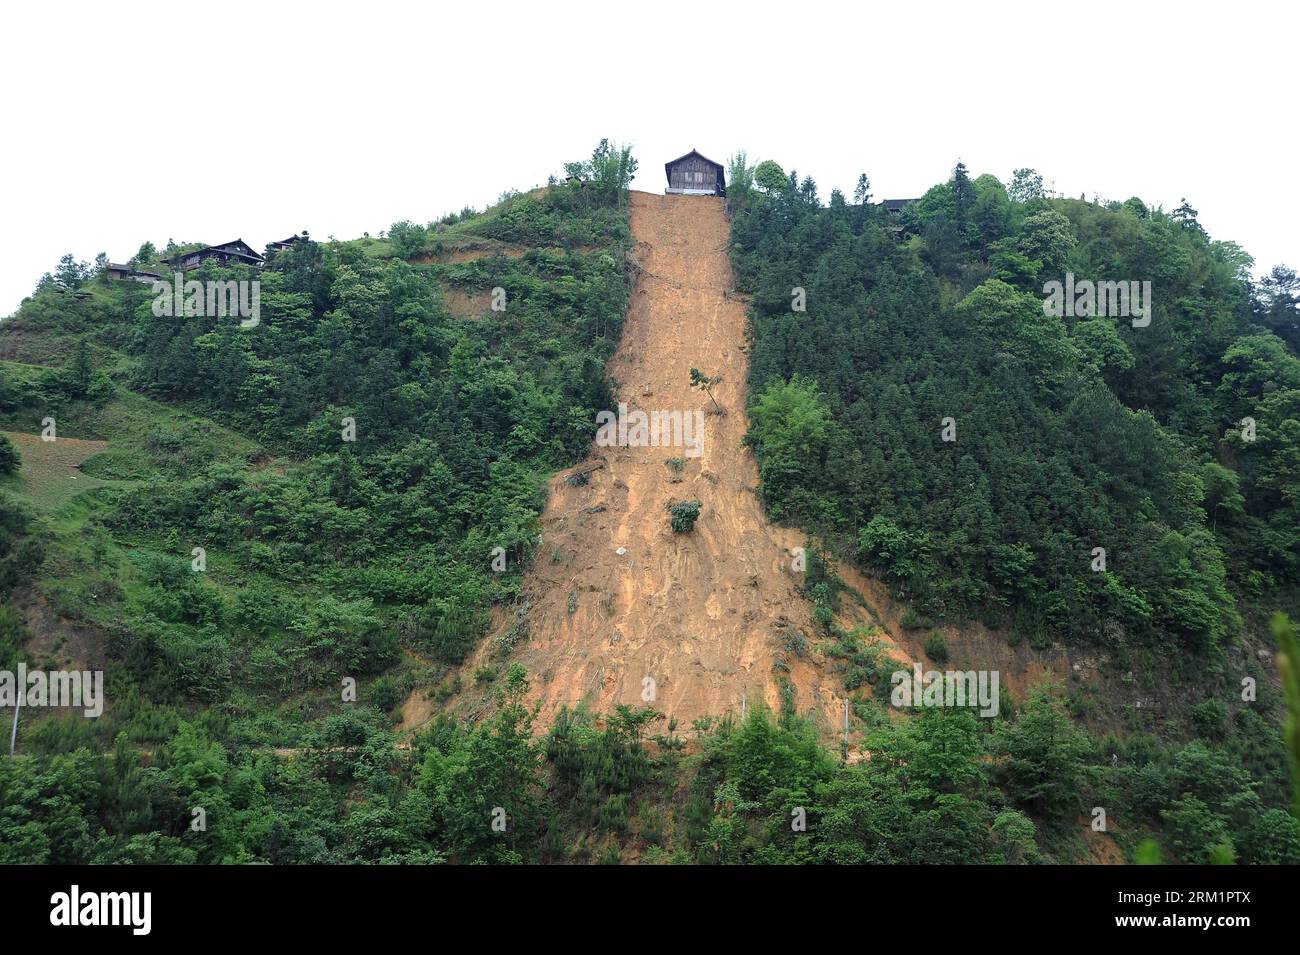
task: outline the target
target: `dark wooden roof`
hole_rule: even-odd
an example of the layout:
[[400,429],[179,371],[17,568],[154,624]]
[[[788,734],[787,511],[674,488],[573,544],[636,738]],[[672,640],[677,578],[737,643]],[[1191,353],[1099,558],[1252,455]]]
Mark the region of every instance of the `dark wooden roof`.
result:
[[886,199],[880,203],[888,212],[897,212],[906,206],[919,200],[916,199]]
[[133,275],[149,276],[157,278],[161,278],[161,274],[153,271],[140,269],[135,268],[128,264],[110,263],[106,266],[109,271],[121,272]]
[[170,263],[197,255],[204,255],[210,253],[220,253],[244,259],[254,263],[261,262],[264,258],[241,239],[231,241],[211,246],[207,246],[186,252],[176,254],[160,261]]
[[298,242],[305,241],[306,237],[306,233],[299,235],[297,234],[291,235],[284,239],[272,241],[267,244],[267,249],[273,251],[280,251],[291,247]]
[[704,156],[696,150],[692,148],[688,153],[666,163],[665,168],[666,174],[671,182],[671,167],[676,164],[684,160],[692,157],[696,157],[713,166],[717,171],[720,182],[724,177],[724,169],[723,165]]

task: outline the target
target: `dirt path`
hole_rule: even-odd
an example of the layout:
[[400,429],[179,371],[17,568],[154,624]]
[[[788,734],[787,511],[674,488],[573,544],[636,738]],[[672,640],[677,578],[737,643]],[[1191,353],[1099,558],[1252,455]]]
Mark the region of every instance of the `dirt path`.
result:
[[[549,502],[541,518],[544,540],[526,580],[528,637],[511,656],[529,668],[534,696],[542,702],[540,724],[547,725],[561,706],[585,701],[598,712],[620,703],[643,707],[648,678],[654,681],[654,707],[686,728],[698,717],[739,711],[743,700],[780,707],[782,676],[793,683],[797,708],[839,718],[838,680],[823,671],[812,649],[803,656],[785,650],[786,633],[814,634],[808,604],[795,590],[802,575],[792,572],[790,549],[802,545],[800,533],[768,525],[755,492],[759,479],[752,454],[740,444],[746,431],[745,303],[730,294],[729,227],[720,198],[632,194],[630,222],[642,273],[633,292],[621,345],[609,364],[623,401],[633,410],[701,412],[711,408],[710,398],[690,385],[690,368],[722,378],[712,392],[725,415],[706,414],[702,455],[690,459],[681,447],[597,447],[580,470],[602,462],[583,485],[571,486],[562,473],[551,483]],[[697,500],[704,504],[693,534],[672,534],[667,506],[670,500]],[[500,661],[493,646],[514,615],[506,614],[464,671]],[[666,465],[667,460],[688,457],[680,474]]]

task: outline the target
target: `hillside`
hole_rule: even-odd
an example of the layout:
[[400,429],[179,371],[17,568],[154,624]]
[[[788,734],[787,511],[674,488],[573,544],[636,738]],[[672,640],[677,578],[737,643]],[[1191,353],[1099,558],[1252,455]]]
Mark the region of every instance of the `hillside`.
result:
[[[545,187],[424,224],[400,221],[375,238],[295,242],[257,268],[204,264],[194,278],[260,282],[261,320],[153,314],[151,290],[66,259],[0,328],[0,488],[0,666],[103,667],[109,694],[103,717],[24,709],[15,759],[0,761],[0,862],[360,863],[509,862],[790,863],[1300,861],[1268,616],[1295,610],[1300,568],[1300,368],[1287,283],[1253,288],[1241,249],[1205,235],[1192,210],[1053,198],[1023,169],[1010,186],[959,169],[901,212],[831,194],[773,164],[731,163],[727,198],[634,192],[631,150],[605,143]],[[1064,275],[1156,278],[1151,324],[1047,315],[1040,290]],[[1000,706],[892,705],[892,675],[913,664],[1002,675]],[[634,411],[699,413],[703,445],[602,441],[599,421],[621,403]],[[135,264],[156,267],[162,251],[145,242]]]
[[[768,525],[757,496],[757,469],[743,441],[749,425],[746,410],[745,302],[731,294],[729,227],[720,198],[631,193],[630,210],[635,285],[622,338],[608,368],[629,411],[697,413],[704,427],[701,445],[595,447],[583,464],[554,478],[541,519],[542,541],[516,607],[503,614],[496,640],[486,641],[472,661],[475,668],[491,665],[501,656],[498,640],[520,627],[528,634],[509,657],[530,671],[543,725],[550,725],[561,706],[607,712],[617,704],[652,708],[685,728],[698,718],[740,714],[743,703],[781,709],[788,691],[789,705],[834,720],[840,700],[821,680],[820,669],[794,651],[814,631],[809,606],[797,593],[803,575],[791,569],[801,535]],[[700,517],[689,535],[672,532],[668,506],[682,500],[703,502]],[[693,366],[718,379],[710,397],[690,383]]]

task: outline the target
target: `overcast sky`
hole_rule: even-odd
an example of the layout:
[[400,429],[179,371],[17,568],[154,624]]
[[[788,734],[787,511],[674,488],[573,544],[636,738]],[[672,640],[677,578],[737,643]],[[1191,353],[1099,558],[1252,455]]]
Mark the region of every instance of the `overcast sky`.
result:
[[63,253],[125,261],[144,240],[219,242],[241,237],[256,247],[306,228],[318,239],[374,234],[405,217],[422,223],[469,204],[481,208],[509,189],[538,185],[567,160],[584,158],[602,136],[633,143],[641,165],[633,188],[663,190],[663,162],[694,147],[719,162],[738,149],[815,177],[824,199],[835,186],[849,193],[860,171],[869,174],[876,199],[913,197],[947,176],[958,158],[1007,182],[1014,167],[1035,166],[1061,193],[1122,200],[1132,195],[1172,209],[1185,195],[1215,238],[1236,240],[1255,257],[1259,273],[1282,261],[1299,268],[1294,43],[1300,19],[1296,4],[974,3],[929,5],[914,1],[851,10],[848,3],[556,4],[245,3],[5,3],[0,9],[4,203],[0,245],[0,315],[9,314]]

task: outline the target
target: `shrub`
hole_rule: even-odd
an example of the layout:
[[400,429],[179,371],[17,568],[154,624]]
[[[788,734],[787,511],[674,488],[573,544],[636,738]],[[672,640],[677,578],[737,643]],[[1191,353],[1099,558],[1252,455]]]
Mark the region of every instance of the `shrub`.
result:
[[8,437],[0,434],[0,474],[5,475],[15,473],[21,465],[21,456]]
[[668,504],[671,515],[671,528],[676,533],[686,533],[691,532],[699,516],[702,505],[700,501],[682,501]]
[[932,632],[924,644],[924,652],[931,661],[941,664],[948,662],[949,652],[943,636],[938,632]]
[[1191,712],[1191,721],[1198,735],[1204,737],[1217,737],[1222,733],[1227,714],[1227,708],[1222,701],[1215,699],[1208,699],[1192,707]]
[[367,693],[368,700],[382,711],[387,712],[394,710],[404,699],[403,689],[392,675],[386,674],[377,679],[371,684]]

